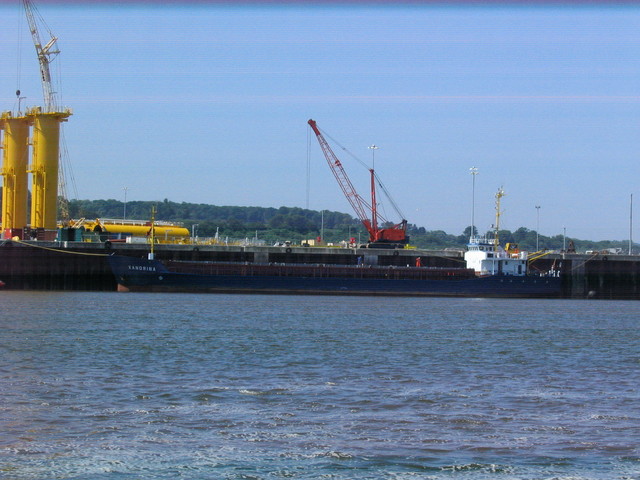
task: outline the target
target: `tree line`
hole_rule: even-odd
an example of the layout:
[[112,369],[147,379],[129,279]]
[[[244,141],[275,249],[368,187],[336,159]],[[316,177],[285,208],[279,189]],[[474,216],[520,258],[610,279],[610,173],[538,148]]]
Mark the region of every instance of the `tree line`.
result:
[[[322,237],[326,243],[337,243],[354,239],[359,243],[365,243],[369,236],[360,221],[348,214],[339,212],[310,210],[297,207],[282,207],[278,208],[229,206],[173,202],[166,199],[160,202],[144,201],[130,201],[126,203],[126,219],[150,219],[152,206],[156,208],[156,219],[173,222],[180,222],[200,237],[212,237],[217,234],[222,238],[238,239],[247,238],[256,238],[269,244],[280,241],[299,243],[305,240]],[[626,252],[628,248],[628,241],[594,241],[569,238],[562,235],[548,236],[536,234],[535,230],[521,227],[514,231],[500,230],[499,235],[501,244],[516,243],[522,250],[535,251],[537,246],[542,250],[562,250],[574,246],[577,251],[594,250],[600,251],[611,248],[621,248]],[[459,235],[450,234],[440,230],[430,230],[409,223],[407,230],[411,245],[427,249],[442,249],[446,248],[465,249],[472,227],[468,227]],[[108,218],[119,219],[125,217],[125,204],[121,201],[109,199],[105,200],[69,200],[68,207],[71,218]]]

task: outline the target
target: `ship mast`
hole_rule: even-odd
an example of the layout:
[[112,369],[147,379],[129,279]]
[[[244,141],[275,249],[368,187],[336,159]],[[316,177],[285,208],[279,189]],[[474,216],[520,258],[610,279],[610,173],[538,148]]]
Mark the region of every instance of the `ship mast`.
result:
[[155,221],[156,209],[155,204],[153,207],[152,205],[151,216],[151,220],[150,237],[151,243],[150,252],[148,255],[148,259],[151,260],[155,259],[155,253],[154,249],[155,243]]
[[503,213],[500,208],[501,199],[505,194],[504,190],[500,187],[495,195],[496,201],[496,219],[495,223],[494,244],[494,250],[498,251],[499,244],[499,240],[500,218],[501,214]]

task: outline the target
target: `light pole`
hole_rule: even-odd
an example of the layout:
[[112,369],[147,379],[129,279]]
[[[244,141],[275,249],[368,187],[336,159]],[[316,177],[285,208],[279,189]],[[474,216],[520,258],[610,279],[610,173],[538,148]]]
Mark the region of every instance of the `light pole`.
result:
[[566,227],[563,227],[563,252],[566,252]]
[[472,176],[472,215],[471,220],[470,243],[475,234],[475,178],[478,173],[478,169],[476,167],[472,167],[469,169]]
[[539,212],[541,207],[538,205],[535,206],[535,207],[537,211],[537,217],[536,236],[536,251],[539,251]]
[[123,220],[126,220],[126,213],[127,195],[128,187],[126,186],[123,187],[124,195],[123,216]]
[[374,144],[370,145],[372,146],[367,147],[372,150],[372,168],[375,172],[375,149],[376,151],[379,147]]
[[631,194],[630,199],[630,210],[629,231],[629,249],[628,254],[631,255],[632,253],[632,247],[633,225],[633,194]]

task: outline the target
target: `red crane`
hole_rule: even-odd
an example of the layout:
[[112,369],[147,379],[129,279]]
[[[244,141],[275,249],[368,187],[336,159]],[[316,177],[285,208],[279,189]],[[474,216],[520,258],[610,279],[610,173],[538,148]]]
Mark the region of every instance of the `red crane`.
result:
[[341,163],[323,136],[314,120],[310,119],[308,123],[314,132],[329,166],[344,194],[368,232],[370,246],[390,246],[394,247],[403,246],[408,243],[409,239],[406,234],[407,221],[403,219],[400,223],[388,228],[379,228],[378,223],[379,218],[383,223],[389,223],[377,212],[375,180],[375,173],[373,169],[369,169],[371,176],[371,205],[367,202],[357,193]]

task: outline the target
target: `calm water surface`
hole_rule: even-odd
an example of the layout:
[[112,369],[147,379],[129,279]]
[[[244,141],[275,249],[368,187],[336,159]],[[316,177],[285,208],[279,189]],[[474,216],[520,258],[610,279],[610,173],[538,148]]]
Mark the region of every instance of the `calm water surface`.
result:
[[295,296],[0,292],[0,479],[465,479],[640,479],[640,302],[443,299],[408,299]]

